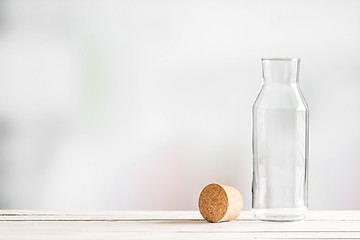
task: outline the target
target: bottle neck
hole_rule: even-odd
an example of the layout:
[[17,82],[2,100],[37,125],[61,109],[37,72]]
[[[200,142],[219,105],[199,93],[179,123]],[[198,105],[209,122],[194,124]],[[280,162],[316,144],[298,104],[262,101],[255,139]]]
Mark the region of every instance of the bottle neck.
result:
[[262,59],[263,77],[263,83],[266,84],[278,83],[279,84],[291,84],[298,83],[298,76],[300,59],[291,59],[285,58],[287,59],[274,58],[276,59]]

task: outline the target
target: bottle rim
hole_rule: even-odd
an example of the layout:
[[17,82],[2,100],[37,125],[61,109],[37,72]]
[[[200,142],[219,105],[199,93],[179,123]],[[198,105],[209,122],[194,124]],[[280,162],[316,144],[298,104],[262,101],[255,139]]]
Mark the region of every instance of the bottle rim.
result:
[[300,61],[300,58],[262,58],[262,61]]

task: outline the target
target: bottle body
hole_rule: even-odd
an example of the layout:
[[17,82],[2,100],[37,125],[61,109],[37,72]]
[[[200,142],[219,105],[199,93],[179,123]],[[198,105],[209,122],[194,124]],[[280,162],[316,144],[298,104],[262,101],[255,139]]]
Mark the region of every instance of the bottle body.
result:
[[307,208],[308,142],[308,107],[298,85],[298,79],[299,59],[263,59],[263,86],[253,106],[253,121],[252,125],[253,129],[253,160],[252,211],[256,219],[274,221],[293,221],[303,219]]

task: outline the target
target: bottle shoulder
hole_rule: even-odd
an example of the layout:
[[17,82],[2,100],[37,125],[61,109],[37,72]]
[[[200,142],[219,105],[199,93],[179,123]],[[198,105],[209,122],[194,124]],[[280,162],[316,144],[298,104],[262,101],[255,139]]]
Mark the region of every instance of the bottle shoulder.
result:
[[254,109],[261,108],[275,108],[294,109],[308,111],[308,106],[304,97],[298,85],[291,85],[269,86],[263,85],[263,86],[258,95],[253,106]]

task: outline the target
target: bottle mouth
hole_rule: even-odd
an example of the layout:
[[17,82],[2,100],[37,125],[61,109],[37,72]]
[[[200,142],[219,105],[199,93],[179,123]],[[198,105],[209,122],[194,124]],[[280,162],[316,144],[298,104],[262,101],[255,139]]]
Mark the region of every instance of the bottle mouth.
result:
[[281,83],[296,83],[298,80],[298,71],[300,62],[300,58],[263,58],[262,60],[263,74],[263,78],[264,82]]
[[298,58],[262,58],[262,61],[300,61],[300,59]]

